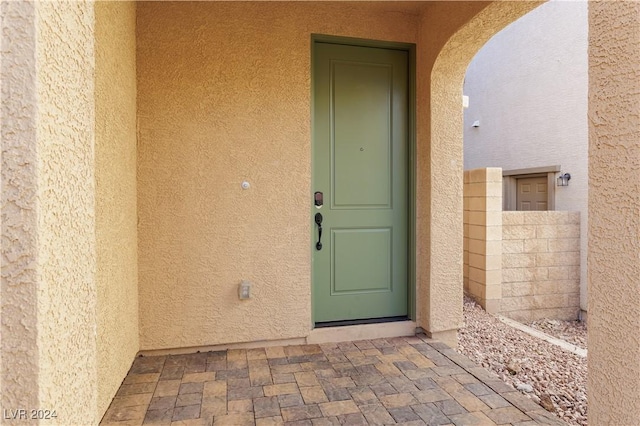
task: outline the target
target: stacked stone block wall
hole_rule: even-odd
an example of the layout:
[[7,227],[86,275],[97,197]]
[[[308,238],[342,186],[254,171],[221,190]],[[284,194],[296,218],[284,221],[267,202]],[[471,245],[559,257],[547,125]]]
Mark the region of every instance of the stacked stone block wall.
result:
[[497,313],[500,308],[502,273],[502,248],[501,244],[502,236],[502,172],[500,168],[484,168],[465,171],[464,176],[464,288],[465,292],[475,299],[488,312]]
[[499,313],[519,321],[526,322],[542,318],[563,319],[577,319],[580,307],[580,213],[563,211],[526,212],[502,211],[502,170],[498,168],[485,168],[464,171],[464,292],[479,302],[488,313]]
[[500,312],[504,315],[519,321],[530,321],[542,318],[550,318],[568,320],[577,319],[580,306],[580,212],[546,211],[544,212],[503,212],[502,298]]

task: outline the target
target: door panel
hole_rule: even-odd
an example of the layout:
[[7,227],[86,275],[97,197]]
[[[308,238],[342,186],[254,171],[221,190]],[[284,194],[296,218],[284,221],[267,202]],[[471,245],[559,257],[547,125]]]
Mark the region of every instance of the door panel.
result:
[[547,176],[540,176],[542,177],[521,178],[517,179],[517,211],[544,211],[548,210],[548,193]]
[[[323,234],[329,238],[319,251],[313,246],[313,296],[314,322],[366,319],[407,315],[408,272],[407,267],[408,237],[408,52],[398,50],[318,43],[314,47],[314,102],[313,191],[324,192],[324,206],[312,212],[323,214]],[[314,224],[314,238],[318,240],[318,227]]]
[[334,135],[332,139],[333,161],[332,187],[334,195],[333,207],[344,208],[390,207],[391,197],[391,108],[392,92],[391,67],[387,65],[334,61],[332,65],[333,93],[333,115]]
[[331,295],[337,295],[343,293],[356,293],[363,294],[367,293],[392,290],[392,282],[391,267],[392,259],[391,228],[373,229],[332,229],[332,242],[331,247],[333,255],[332,264],[332,274]]

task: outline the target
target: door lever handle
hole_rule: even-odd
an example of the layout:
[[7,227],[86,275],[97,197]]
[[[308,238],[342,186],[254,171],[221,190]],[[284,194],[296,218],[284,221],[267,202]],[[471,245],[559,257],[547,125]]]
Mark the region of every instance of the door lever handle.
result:
[[315,218],[315,222],[318,226],[318,240],[316,244],[316,249],[321,251],[322,247],[321,239],[322,235],[322,224],[323,218],[321,213],[316,213]]

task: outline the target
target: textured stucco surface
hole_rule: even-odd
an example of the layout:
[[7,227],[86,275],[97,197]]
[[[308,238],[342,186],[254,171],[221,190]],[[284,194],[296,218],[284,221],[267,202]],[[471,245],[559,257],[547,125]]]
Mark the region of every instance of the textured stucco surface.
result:
[[2,8],[2,298],[2,405],[4,409],[55,409],[58,417],[50,423],[77,424],[96,421],[95,332],[95,274],[93,141],[94,119],[93,82],[93,5],[85,2],[59,3],[2,2]]
[[589,277],[589,378],[589,424],[636,424],[640,416],[640,156],[640,2],[592,2],[589,6],[589,245],[588,263]]
[[[587,2],[550,1],[508,26],[489,41],[472,60],[465,76],[464,94],[470,96],[470,104],[464,113],[464,160],[465,170],[480,167],[500,167],[504,170],[560,165],[562,172],[569,172],[572,178],[568,187],[557,187],[555,193],[555,210],[581,211],[581,308],[587,310],[586,257],[587,252],[588,146],[587,102],[588,80],[587,45],[588,39]],[[474,128],[471,123],[480,120],[480,127]]]
[[[424,74],[418,71],[418,117],[428,113],[431,118],[424,127],[418,126],[418,142],[417,161],[419,173],[425,172],[428,178],[418,179],[417,198],[418,238],[424,238],[424,243],[418,245],[417,277],[420,284],[417,299],[425,314],[419,319],[419,325],[433,333],[457,329],[462,321],[463,263],[463,180],[462,129],[463,115],[461,102],[463,77],[468,64],[483,44],[500,29],[537,6],[541,2],[434,2],[423,16],[421,22],[420,41],[430,47],[418,53],[418,68],[422,67]],[[428,140],[429,146],[420,146]],[[452,36],[452,29],[458,29]]]
[[95,6],[95,107],[96,120],[95,149],[96,217],[97,354],[98,414],[105,411],[127,372],[139,348],[137,261],[136,131],[136,85],[135,2],[97,2]]
[[[382,4],[369,8],[367,4],[261,3],[143,3],[138,4],[138,78],[139,134],[138,169],[139,247],[141,349],[154,349],[307,336],[311,328],[310,273],[311,144],[310,75],[311,33],[315,33],[415,43],[418,19],[412,12],[388,12]],[[253,283],[253,299],[239,302],[236,287],[243,278]],[[242,180],[250,182],[252,188],[242,191]]]
[[1,344],[0,349],[0,407],[7,409],[34,406],[38,405],[37,298],[37,273],[38,247],[36,190],[37,184],[35,56],[35,7],[33,3],[1,1],[1,19],[2,39],[0,63],[1,89],[1,111],[2,125],[0,130],[2,155],[1,167],[2,227],[2,278],[0,289]]
[[[329,4],[309,3],[141,3],[138,8],[138,110],[139,114],[138,185],[141,350],[306,336],[311,328],[310,273],[310,40],[312,33],[417,43],[417,322],[431,332],[449,332],[458,328],[462,319],[462,130],[461,86],[466,66],[484,41],[538,3],[510,2],[491,4],[480,2],[424,3],[420,5],[399,3],[353,3]],[[245,278],[254,284],[252,301],[239,302],[236,285]],[[244,192],[239,186],[246,179],[252,187]],[[429,90],[433,90],[436,102],[429,104]],[[470,18],[483,10],[478,19],[467,25]],[[428,121],[433,104],[433,122]]]
[[37,180],[38,278],[38,340],[39,362],[39,409],[57,409],[59,424],[80,424],[96,421],[96,333],[94,153],[94,16],[92,2],[37,2],[36,26],[37,30]]
[[[157,167],[157,176],[146,170],[149,212],[176,197],[155,236],[163,244],[157,251],[175,264],[186,259],[191,266],[207,265],[206,254],[213,252],[228,281],[214,280],[226,291],[215,303],[223,311],[200,326],[216,329],[228,326],[221,314],[241,323],[249,331],[233,337],[239,326],[228,329],[234,341],[272,334],[306,334],[309,323],[309,234],[308,224],[309,166],[309,75],[292,75],[295,85],[260,85],[300,69],[308,70],[309,32],[313,31],[363,37],[429,41],[418,53],[419,72],[418,111],[419,308],[425,326],[444,331],[457,327],[459,315],[451,301],[460,300],[462,273],[446,275],[446,268],[462,269],[462,193],[460,88],[464,61],[472,55],[460,42],[483,40],[532,4],[506,2],[490,6],[451,39],[441,24],[453,16],[445,4],[437,4],[418,20],[415,8],[398,16],[379,5],[360,15],[356,5],[322,6],[348,15],[329,24],[319,19],[326,16],[288,8],[271,15],[245,12],[256,24],[238,28],[238,22],[219,23],[224,32],[241,38],[269,27],[281,31],[287,51],[261,44],[219,63],[213,77],[225,84],[207,97],[176,99],[173,109],[148,98],[154,114],[165,112],[147,128],[155,147],[144,165],[148,168],[178,164],[182,167]],[[92,3],[2,3],[1,111],[2,123],[2,281],[0,292],[2,315],[2,407],[18,406],[57,409],[60,424],[96,423],[98,394],[96,348],[96,239],[94,177],[93,10]],[[639,199],[639,146],[640,4],[628,2],[591,3],[590,20],[590,232],[589,237],[590,301],[590,422],[596,424],[632,424],[640,415],[640,340]],[[168,303],[170,314],[199,322],[198,303],[186,304],[182,294],[208,307],[212,293],[183,289],[186,281],[164,269],[156,276],[175,284],[167,287],[148,281],[142,290],[151,302]],[[247,270],[296,282],[279,291],[277,283],[261,291],[285,302],[283,307],[262,307],[256,298],[239,310],[234,296],[236,279]],[[198,204],[212,182],[216,190],[198,212],[221,233],[187,236],[213,242],[194,246],[188,239],[171,240],[166,233],[190,231],[179,216],[195,212],[181,207],[180,198]],[[184,144],[185,127],[204,146],[211,136],[225,150],[203,153],[219,167],[193,167],[202,158],[191,150],[170,150],[169,142]],[[285,188],[266,193],[244,192],[239,199],[233,188],[246,176],[258,189],[270,185],[276,160],[294,171],[274,180]],[[218,101],[216,114],[242,113],[207,128],[196,120],[211,115],[205,104],[193,100]],[[199,186],[198,197],[189,199],[183,192],[163,193],[164,186],[151,185],[154,179],[165,179],[165,185]],[[205,109],[177,130],[168,119],[183,107],[192,113]],[[277,234],[267,232],[262,220],[284,212]],[[172,76],[199,76],[199,67],[173,70]],[[213,52],[202,43],[195,43],[202,51],[188,51],[201,60]],[[162,66],[173,57],[167,53],[147,51]],[[204,27],[168,27],[177,31],[191,31],[200,38]],[[263,74],[261,66],[271,68],[274,62],[291,68]],[[446,185],[446,179],[459,179],[459,192]],[[351,26],[355,16],[364,15],[362,28]],[[190,268],[202,277],[216,269]],[[391,27],[389,16],[396,16],[401,28]],[[169,344],[188,345],[173,335]],[[165,75],[166,86],[180,83]],[[211,171],[216,179],[198,181]],[[156,28],[156,38],[171,37]],[[188,331],[189,324],[183,321],[178,332]],[[430,67],[444,44],[431,76]],[[190,88],[196,95],[207,84]],[[303,34],[304,42],[286,37]],[[286,256],[273,249],[291,248]],[[447,69],[456,81],[447,84]],[[236,45],[228,36],[224,47]],[[174,261],[176,251],[188,253]],[[149,75],[167,72],[150,68]],[[191,170],[196,176],[174,174]],[[275,100],[264,99],[263,93],[276,96]],[[302,319],[303,326],[287,324]],[[430,100],[427,85],[435,90]],[[277,204],[265,197],[274,194]],[[250,247],[256,241],[263,250]],[[214,220],[232,218],[227,223]]]
[[[93,136],[93,8],[88,2],[48,3],[2,2],[2,107],[2,283],[0,290],[2,313],[2,402],[58,410],[59,424],[97,423],[95,290],[91,284],[96,268],[95,253]],[[590,20],[590,212],[589,257],[590,283],[590,424],[633,424],[640,415],[640,350],[639,215],[638,153],[640,53],[639,3],[628,2],[591,3]],[[455,324],[458,312],[445,302],[460,300],[462,274],[446,276],[446,267],[461,268],[462,249],[439,253],[448,238],[461,240],[462,180],[461,163],[461,56],[473,54],[459,42],[483,39],[515,17],[522,3],[501,2],[450,40],[431,77],[427,69],[419,70],[418,148],[419,166],[428,176],[419,180],[419,272],[423,287],[430,282],[433,290],[419,292],[428,314],[424,323],[447,328],[449,324],[437,316],[451,314]],[[309,259],[309,230],[307,226],[309,184],[308,135],[308,100],[298,90],[286,91],[278,99],[300,100],[281,108],[295,117],[285,123],[286,136],[302,134],[302,150],[281,141],[282,157],[301,175],[304,188],[290,191],[297,210],[302,199],[304,220],[291,212],[291,229],[277,233],[279,247],[303,248],[304,256],[291,249],[293,261]],[[231,189],[217,192],[212,204],[225,203],[232,228],[221,233],[226,247],[198,246],[200,251],[212,250],[222,258],[229,246],[232,257],[256,240],[269,250],[275,241],[260,234],[263,215],[234,208],[248,206],[272,214],[275,206],[248,192],[243,203],[229,203]],[[250,129],[265,115],[267,134],[275,139],[272,105],[260,96],[242,97],[243,108],[229,110],[236,86],[230,85],[230,93],[222,89],[220,111],[250,111],[240,115],[240,122],[225,120],[213,129],[222,131],[216,142],[240,143],[263,128],[241,132],[234,126]],[[179,298],[185,293],[194,300],[211,294],[184,291],[184,282],[157,275],[178,284],[155,288],[149,280],[144,290],[150,301],[177,298],[171,312],[194,309]],[[353,36],[376,36],[363,28],[350,30],[358,11],[346,8],[347,17],[328,23],[313,21],[308,27]],[[288,280],[287,262],[273,266],[270,261],[283,259],[254,251],[243,257],[245,272],[251,259],[255,271],[267,268]],[[442,46],[449,37],[436,18],[421,19],[418,41],[428,41],[427,33]],[[238,157],[247,158],[239,167],[260,165],[258,178],[271,173],[261,162],[263,145],[255,143],[249,149],[236,149]],[[182,131],[159,119],[148,132],[160,130],[182,144]],[[188,210],[176,209],[157,236],[161,241],[168,229],[186,230],[182,222],[174,219]],[[440,49],[424,46],[417,61],[429,69]],[[280,28],[281,19],[267,15],[251,16],[264,28]],[[308,292],[308,263],[300,269],[304,276],[286,290]],[[246,319],[245,326],[260,329],[275,327],[283,321],[260,323],[266,315]],[[236,173],[238,161],[226,147],[218,161]],[[388,11],[382,19],[364,21],[377,24],[380,38],[393,29],[386,26]],[[235,299],[227,293],[215,305],[233,311]],[[240,55],[230,59],[262,65],[263,54],[247,58]],[[221,27],[240,38],[244,32],[231,21]],[[234,80],[223,62],[214,78]],[[196,266],[204,256],[191,246],[186,249]],[[169,138],[153,138],[162,144],[153,161],[160,161]],[[223,175],[219,185],[237,184],[238,176]],[[147,185],[152,201],[168,195]],[[459,179],[459,191],[446,185],[446,179]],[[246,84],[254,88],[262,83],[262,73]],[[232,316],[232,320],[260,310],[260,306]],[[174,249],[165,237],[164,258]],[[449,167],[453,170],[440,178],[429,178]],[[459,81],[447,85],[446,70]],[[190,78],[198,67],[177,74]],[[295,59],[308,61],[308,48]],[[160,163],[161,167],[180,159],[180,155]],[[426,220],[434,211],[438,227]],[[188,122],[196,135],[201,123]],[[218,327],[217,317],[202,326]],[[298,174],[290,174],[284,185],[294,182]],[[237,268],[237,263],[229,262],[219,268]],[[435,88],[430,101],[425,85]],[[186,105],[195,109],[193,99],[184,99]],[[432,148],[423,148],[433,133]],[[206,59],[206,49],[193,55]],[[195,168],[195,172],[209,173],[208,168]],[[288,320],[301,318],[297,310]],[[167,168],[158,167],[158,174],[167,173]],[[280,12],[286,21],[289,8]],[[160,66],[173,57],[167,54]],[[297,153],[287,158],[290,148]],[[433,123],[427,119],[433,109]],[[221,229],[228,224],[214,222]],[[198,156],[187,161],[197,164]],[[250,74],[252,68],[239,71]]]

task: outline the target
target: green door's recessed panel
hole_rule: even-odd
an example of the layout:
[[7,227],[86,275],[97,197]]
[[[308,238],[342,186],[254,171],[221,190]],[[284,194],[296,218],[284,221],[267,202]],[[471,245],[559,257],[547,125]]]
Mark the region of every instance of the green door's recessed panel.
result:
[[389,293],[392,289],[391,262],[392,254],[392,240],[390,227],[380,229],[333,229],[331,237],[331,250],[333,254],[332,267],[332,276],[331,295],[337,295],[342,293],[361,294],[385,291]]
[[[408,312],[408,220],[409,216],[408,69],[408,52],[400,50],[332,44],[317,41],[314,45],[313,72],[313,192],[323,192],[324,205],[316,209],[310,196],[310,225],[313,231],[313,307],[314,323],[323,322],[405,316]],[[318,227],[313,219],[318,212],[323,216],[322,248],[317,251]]]
[[332,61],[332,70],[331,87],[333,103],[332,168],[333,206],[339,208],[371,208],[390,207],[391,195],[391,114],[392,88],[392,67],[384,64]]

